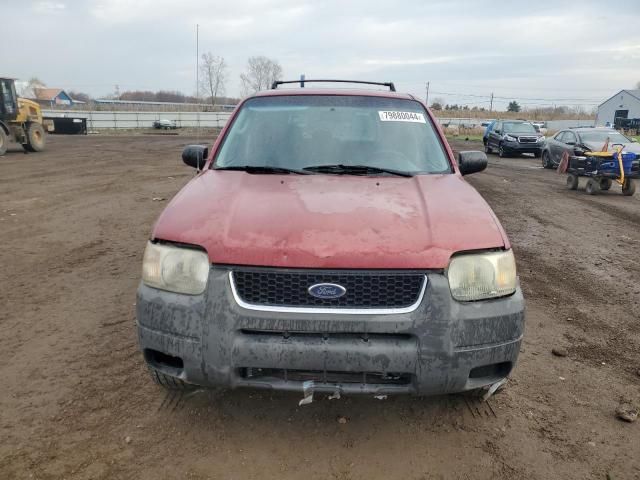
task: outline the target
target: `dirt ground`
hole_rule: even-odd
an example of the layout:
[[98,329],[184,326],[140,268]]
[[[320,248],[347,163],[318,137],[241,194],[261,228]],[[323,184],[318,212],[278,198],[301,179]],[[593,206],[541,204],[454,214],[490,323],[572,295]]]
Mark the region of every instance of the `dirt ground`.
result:
[[[640,404],[640,194],[624,198],[617,187],[597,197],[564,189],[564,177],[540,168],[533,158],[499,159],[491,155],[488,171],[468,177],[496,211],[512,241],[527,302],[527,329],[520,361],[506,389],[482,405],[458,395],[434,398],[317,398],[310,406],[298,407],[299,395],[242,390],[169,399],[148,377],[136,343],[134,305],[144,244],[160,211],[194,173],[180,162],[180,151],[191,137],[157,136],[50,137],[47,152],[25,155],[15,149],[0,159],[0,353],[0,479],[263,479],[268,478],[347,479],[392,478],[421,479],[621,479],[640,478],[640,422],[629,424],[616,419],[614,412],[621,398]],[[478,142],[454,142],[455,149],[478,149]],[[567,349],[567,358],[552,356],[554,346]]]

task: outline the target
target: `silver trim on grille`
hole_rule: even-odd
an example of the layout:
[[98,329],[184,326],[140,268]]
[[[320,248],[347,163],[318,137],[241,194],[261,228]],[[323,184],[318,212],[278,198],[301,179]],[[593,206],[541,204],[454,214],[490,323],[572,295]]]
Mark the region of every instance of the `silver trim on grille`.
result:
[[400,314],[409,313],[415,311],[421,303],[423,299],[428,281],[428,277],[425,275],[417,301],[413,304],[406,307],[396,308],[334,308],[300,307],[276,306],[252,304],[244,301],[239,295],[236,289],[233,272],[229,272],[229,279],[230,285],[234,299],[239,306],[246,309],[258,311],[289,313],[303,313],[312,314],[316,313],[325,314],[348,314],[352,315],[379,314]]

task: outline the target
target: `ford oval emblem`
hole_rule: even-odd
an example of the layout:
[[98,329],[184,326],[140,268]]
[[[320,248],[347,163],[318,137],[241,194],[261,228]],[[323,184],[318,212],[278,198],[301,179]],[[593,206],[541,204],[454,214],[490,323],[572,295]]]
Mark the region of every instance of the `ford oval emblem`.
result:
[[341,297],[346,294],[346,288],[340,285],[331,283],[320,283],[312,285],[308,289],[308,293],[313,296],[320,299],[336,299]]

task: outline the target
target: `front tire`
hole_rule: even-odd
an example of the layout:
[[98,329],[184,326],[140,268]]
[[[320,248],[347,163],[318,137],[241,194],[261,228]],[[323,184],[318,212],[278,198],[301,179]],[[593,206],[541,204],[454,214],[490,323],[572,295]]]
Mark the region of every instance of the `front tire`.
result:
[[550,154],[546,151],[545,150],[542,154],[542,167],[546,169],[552,168],[550,160]]
[[0,156],[4,156],[6,152],[8,147],[8,137],[3,128],[1,126],[0,129]]
[[498,154],[500,158],[505,158],[506,156],[506,154],[504,148],[502,144],[499,145]]
[[491,154],[492,152],[492,148],[489,146],[488,141],[485,145],[485,153],[487,154]]
[[567,177],[566,184],[568,189],[571,190],[575,190],[579,187],[578,186],[579,179],[577,175],[569,174]]
[[599,193],[600,191],[600,183],[591,177],[587,182],[585,189],[586,193],[590,195],[595,195]]
[[162,387],[167,390],[188,391],[194,390],[196,386],[187,383],[178,378],[165,374],[149,366],[149,372],[154,382]]
[[636,189],[635,182],[631,179],[627,178],[626,180],[625,178],[622,188],[622,192],[624,196],[630,196],[634,195]]
[[41,124],[35,123],[30,123],[27,129],[27,143],[23,145],[26,150],[32,152],[39,152],[44,150],[45,144],[45,133],[43,128]]

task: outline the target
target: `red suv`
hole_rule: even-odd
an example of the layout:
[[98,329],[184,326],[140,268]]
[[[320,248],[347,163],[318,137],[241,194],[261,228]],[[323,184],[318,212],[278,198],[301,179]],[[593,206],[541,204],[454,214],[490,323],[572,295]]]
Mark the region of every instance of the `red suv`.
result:
[[278,81],[272,89],[243,100],[210,150],[201,146],[186,146],[182,159],[199,173],[175,196],[157,221],[144,255],[142,281],[138,289],[137,322],[140,346],[155,381],[168,388],[213,387],[252,387],[281,390],[379,394],[439,394],[479,389],[508,377],[517,360],[524,328],[524,302],[509,241],[493,211],[462,175],[486,169],[487,159],[483,152],[460,152],[457,163],[443,134],[425,104],[411,95],[396,93],[393,84],[381,84],[390,91],[281,88]]

